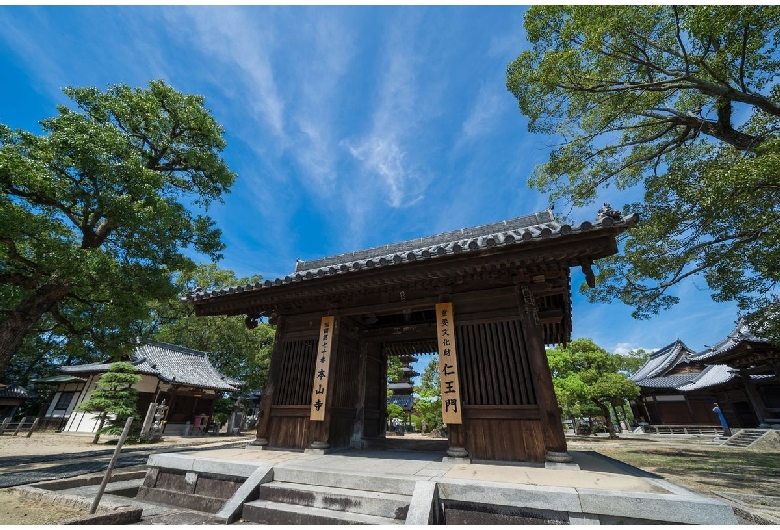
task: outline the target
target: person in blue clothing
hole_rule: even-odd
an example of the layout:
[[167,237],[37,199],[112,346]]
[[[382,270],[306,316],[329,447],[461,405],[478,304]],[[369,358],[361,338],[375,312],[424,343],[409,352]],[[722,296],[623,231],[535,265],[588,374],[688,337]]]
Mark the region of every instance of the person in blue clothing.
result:
[[726,420],[720,408],[717,403],[714,403],[714,408],[711,410],[716,413],[723,428],[723,435],[729,437],[731,436],[731,432],[729,428]]

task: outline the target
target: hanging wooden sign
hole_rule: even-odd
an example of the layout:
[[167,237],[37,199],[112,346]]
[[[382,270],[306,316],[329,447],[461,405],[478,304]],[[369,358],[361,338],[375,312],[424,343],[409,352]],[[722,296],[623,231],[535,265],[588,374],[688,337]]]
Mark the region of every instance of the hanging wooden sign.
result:
[[321,325],[314,374],[314,381],[312,394],[310,419],[313,421],[324,421],[328,383],[332,340],[335,323],[335,316],[324,316],[321,321]]
[[459,377],[457,371],[457,366],[455,336],[455,330],[452,307],[452,303],[440,303],[435,306],[436,310],[439,358],[440,384],[442,404],[443,422],[447,424],[462,424],[462,410],[459,385]]

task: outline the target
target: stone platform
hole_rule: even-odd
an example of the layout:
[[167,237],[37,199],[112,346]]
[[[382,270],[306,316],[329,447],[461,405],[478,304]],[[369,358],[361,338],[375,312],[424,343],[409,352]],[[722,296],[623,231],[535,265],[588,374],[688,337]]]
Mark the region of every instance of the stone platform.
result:
[[530,463],[442,461],[442,453],[377,450],[349,450],[323,455],[249,447],[245,449],[223,449],[185,453],[151,455],[148,462],[149,470],[136,498],[207,511],[214,520],[227,523],[239,521],[273,524],[501,524],[738,524],[732,509],[723,502],[696,494],[651,474],[588,451],[570,452],[576,465],[547,467]]

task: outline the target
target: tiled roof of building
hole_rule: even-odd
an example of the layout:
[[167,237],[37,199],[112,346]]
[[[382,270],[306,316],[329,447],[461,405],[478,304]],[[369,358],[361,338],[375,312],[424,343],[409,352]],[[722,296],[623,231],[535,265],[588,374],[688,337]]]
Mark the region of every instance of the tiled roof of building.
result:
[[722,384],[727,382],[737,376],[727,365],[711,365],[706,367],[696,380],[690,383],[678,387],[678,390],[685,392],[697,390]]
[[75,376],[61,375],[57,375],[49,377],[38,379],[33,379],[30,381],[36,383],[51,384],[74,383],[82,383],[87,381],[87,379],[81,378]]
[[409,382],[395,382],[391,383],[388,383],[387,388],[396,392],[411,392],[413,389],[413,384]]
[[708,348],[696,356],[695,360],[705,360],[714,358],[735,348],[739,343],[746,342],[770,344],[768,340],[757,337],[752,331],[746,321],[740,317],[734,330],[724,339],[715,345]]
[[13,399],[22,399],[33,398],[38,397],[38,394],[32,391],[28,390],[24,387],[16,384],[13,384],[0,388],[0,398]]
[[641,387],[650,388],[663,388],[676,389],[692,382],[701,374],[678,374],[676,375],[666,376],[646,378],[635,383]]
[[413,396],[409,395],[394,395],[387,398],[387,404],[395,404],[400,406],[404,409],[411,409],[413,405]]
[[708,365],[701,373],[683,374],[679,374],[667,376],[647,378],[640,381],[636,382],[640,387],[662,389],[674,389],[681,392],[689,392],[723,384],[738,376],[731,368],[726,365]]
[[298,261],[293,274],[273,280],[209,291],[197,290],[186,295],[182,300],[189,301],[202,300],[240,292],[257,291],[291,283],[344,274],[366,269],[394,266],[415,261],[436,259],[447,255],[475,253],[495,247],[520,245],[549,238],[554,238],[577,233],[603,229],[614,226],[630,227],[638,222],[638,214],[624,217],[606,205],[594,224],[586,220],[578,226],[557,223],[550,210],[495,223],[446,232],[440,234],[308,261]]
[[689,361],[696,353],[679,340],[675,340],[674,342],[659,350],[651,354],[647,361],[630,379],[635,382],[639,382],[646,379],[651,378],[661,377],[678,364]]
[[[142,374],[155,375],[163,381],[171,383],[224,391],[235,391],[244,383],[221,374],[211,364],[206,353],[180,346],[164,343],[146,343],[138,346],[132,354],[130,361]],[[59,367],[62,373],[97,373],[109,371],[110,363],[93,363],[84,365]]]

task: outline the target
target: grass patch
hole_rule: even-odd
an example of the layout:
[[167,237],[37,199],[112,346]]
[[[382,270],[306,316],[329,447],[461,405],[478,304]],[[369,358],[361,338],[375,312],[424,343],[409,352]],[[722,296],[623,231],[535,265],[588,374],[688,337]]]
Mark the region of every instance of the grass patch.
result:
[[638,467],[667,467],[683,470],[717,470],[722,472],[732,469],[739,471],[747,468],[759,472],[765,471],[776,475],[780,469],[780,453],[769,453],[754,451],[729,449],[725,450],[713,449],[681,449],[657,447],[652,449],[640,448],[605,448],[597,448],[597,450],[612,457]]
[[770,451],[743,450],[732,448],[659,447],[640,447],[626,446],[616,447],[596,446],[592,449],[599,453],[679,483],[705,493],[716,491],[732,491],[760,495],[776,495],[780,488],[780,452]]

